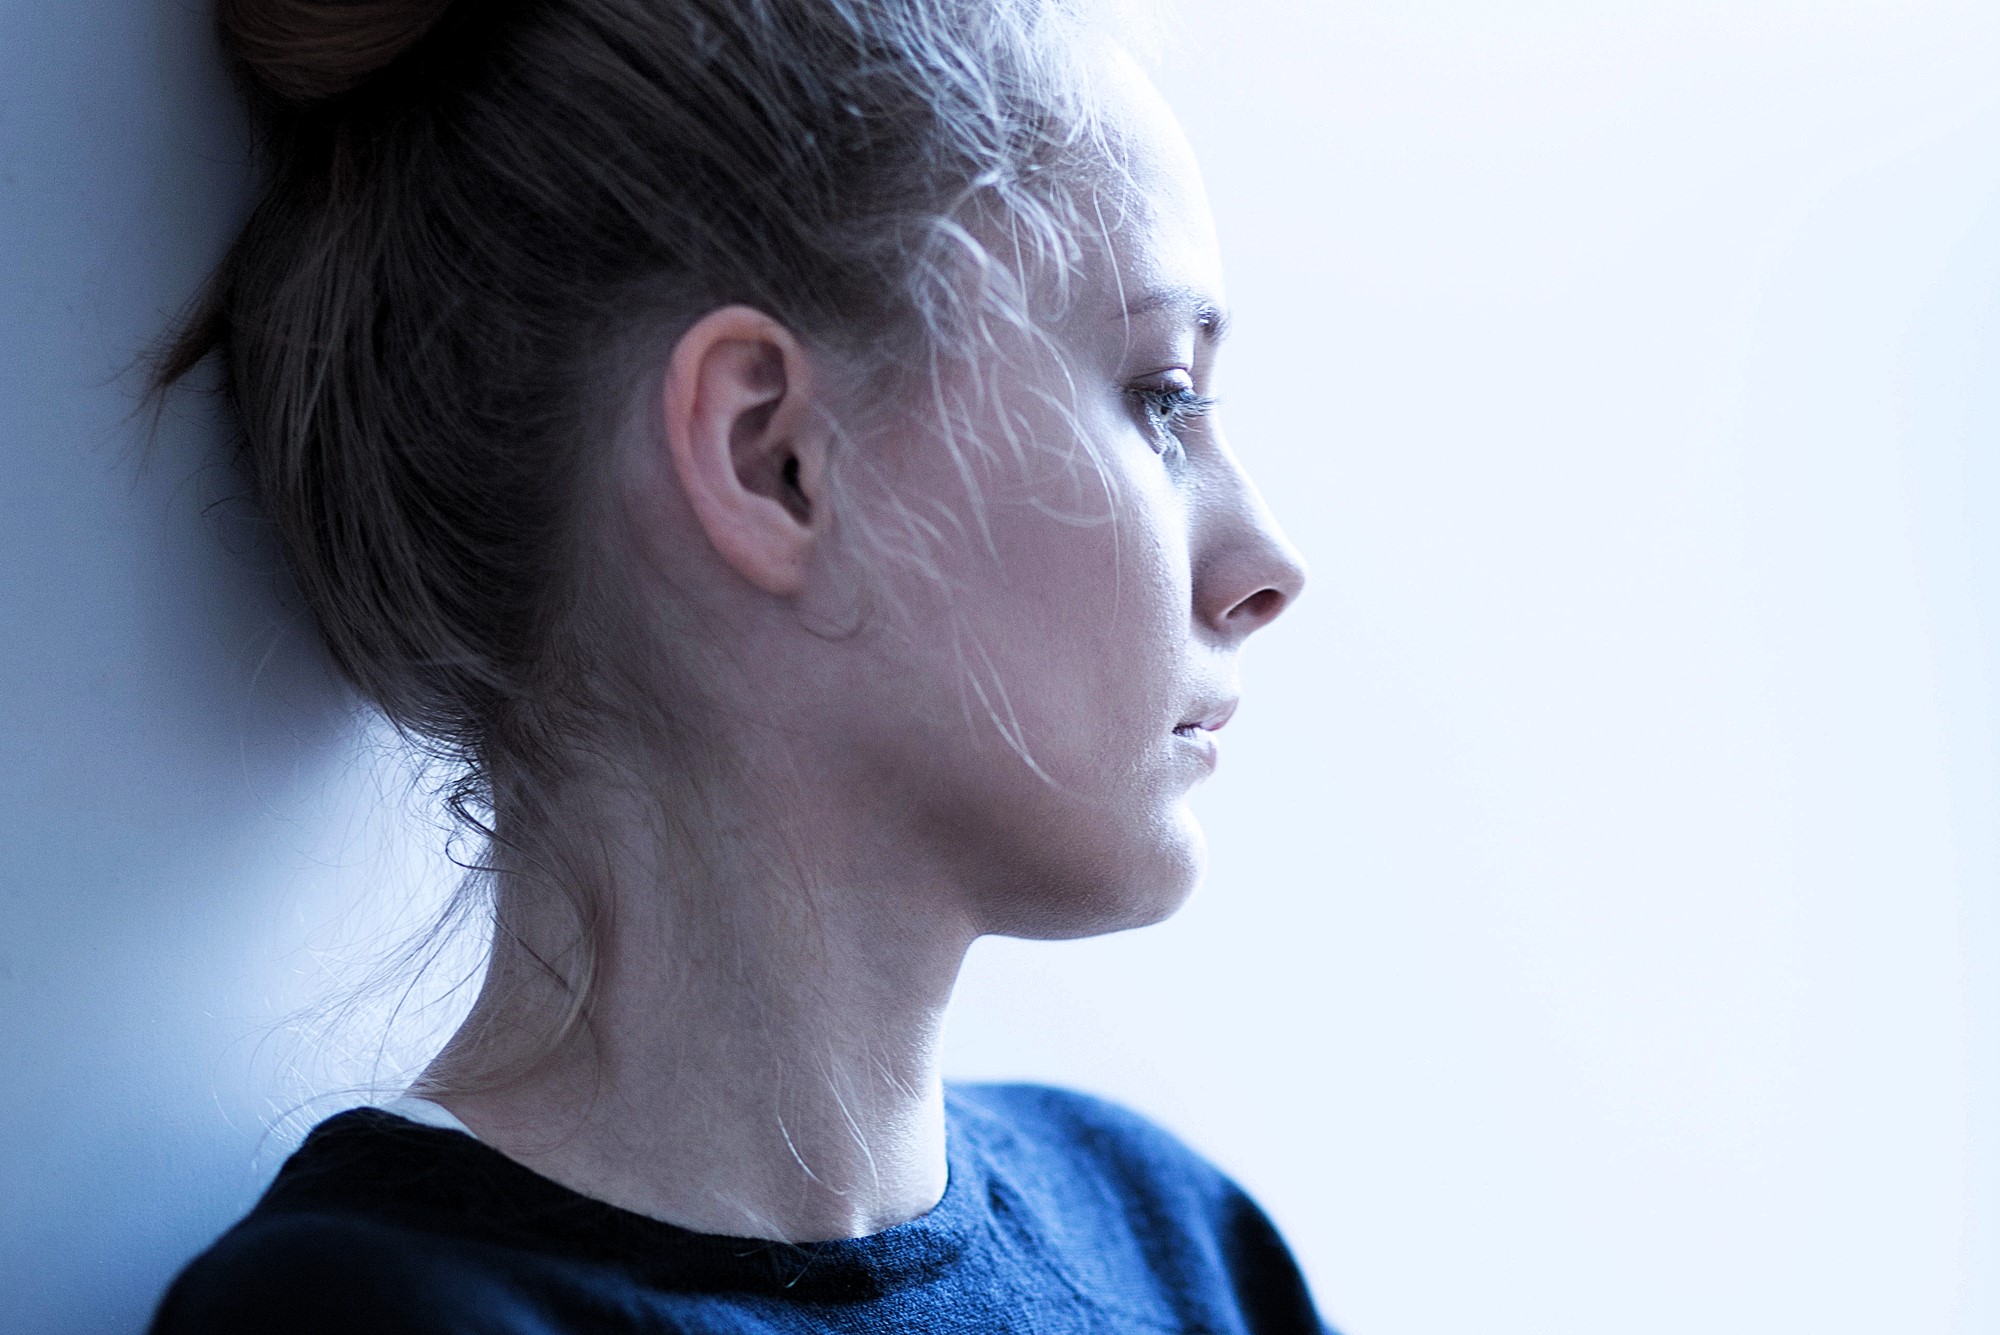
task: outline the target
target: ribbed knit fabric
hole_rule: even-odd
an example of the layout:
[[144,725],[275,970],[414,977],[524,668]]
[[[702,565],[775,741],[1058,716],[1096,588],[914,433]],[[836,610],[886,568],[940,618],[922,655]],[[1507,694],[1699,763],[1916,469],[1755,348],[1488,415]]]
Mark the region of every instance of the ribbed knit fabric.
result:
[[1263,1213],[1227,1178],[1164,1131],[1120,1107],[1071,1092],[1020,1085],[953,1087],[948,1094],[949,1188],[929,1214],[865,1238],[796,1245],[696,1233],[594,1200],[540,1176],[469,1136],[367,1108],[341,1114],[317,1126],[252,1212],[185,1270],[161,1303],[152,1335],[596,1335],[600,1333],[993,1332],[1194,1332],[1319,1335],[1323,1330],[1293,1259]]

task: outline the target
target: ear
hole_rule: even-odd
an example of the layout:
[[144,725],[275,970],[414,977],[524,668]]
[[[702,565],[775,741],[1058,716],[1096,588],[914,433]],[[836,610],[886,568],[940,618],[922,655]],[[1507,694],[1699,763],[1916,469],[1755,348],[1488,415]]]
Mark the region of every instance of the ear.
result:
[[793,596],[803,589],[810,551],[819,529],[815,500],[820,494],[825,462],[825,431],[816,413],[813,366],[803,346],[784,325],[752,307],[733,305],[710,312],[682,335],[671,355],[663,387],[665,440],[678,481],[712,548],[725,563],[759,589],[778,596]]

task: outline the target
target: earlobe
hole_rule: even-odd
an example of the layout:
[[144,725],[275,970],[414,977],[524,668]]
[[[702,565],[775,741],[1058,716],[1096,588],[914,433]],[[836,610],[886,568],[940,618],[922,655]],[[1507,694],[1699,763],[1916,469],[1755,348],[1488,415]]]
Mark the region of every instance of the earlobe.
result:
[[816,413],[814,369],[806,350],[784,325],[751,307],[728,306],[709,313],[682,335],[670,358],[663,387],[665,441],[676,477],[712,549],[732,570],[766,593],[787,597],[802,591],[817,529],[817,498],[824,461],[823,429]]

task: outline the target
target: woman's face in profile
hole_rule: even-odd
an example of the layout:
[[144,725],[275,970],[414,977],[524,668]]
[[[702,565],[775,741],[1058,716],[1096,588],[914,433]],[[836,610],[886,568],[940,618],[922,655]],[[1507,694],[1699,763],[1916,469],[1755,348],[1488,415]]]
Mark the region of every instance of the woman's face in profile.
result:
[[1172,913],[1197,883],[1204,845],[1186,797],[1215,765],[1215,734],[1237,705],[1239,648],[1299,592],[1304,572],[1208,412],[1222,323],[1222,275],[1212,220],[1194,157],[1171,113],[1137,68],[1121,60],[1109,79],[1110,129],[1126,170],[1107,174],[1098,199],[1107,234],[1086,239],[1085,283],[1057,331],[1063,357],[1004,357],[1011,382],[997,386],[1011,416],[958,455],[930,435],[898,453],[884,481],[897,515],[957,516],[936,565],[896,587],[913,630],[851,683],[858,698],[838,745],[851,746],[862,780],[893,802],[903,829],[948,862],[980,931],[1057,938],[1141,925]]

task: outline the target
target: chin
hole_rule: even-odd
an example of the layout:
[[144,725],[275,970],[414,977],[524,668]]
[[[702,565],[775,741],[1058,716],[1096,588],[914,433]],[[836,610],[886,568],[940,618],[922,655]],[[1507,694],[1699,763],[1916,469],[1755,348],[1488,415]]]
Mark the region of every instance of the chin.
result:
[[1198,821],[1183,802],[1169,817],[1149,826],[1143,837],[1115,841],[1120,847],[1074,848],[1078,856],[1066,865],[1045,866],[1006,892],[990,934],[1041,940],[1078,939],[1150,926],[1169,918],[1187,902],[1201,883],[1206,865],[1206,841]]

